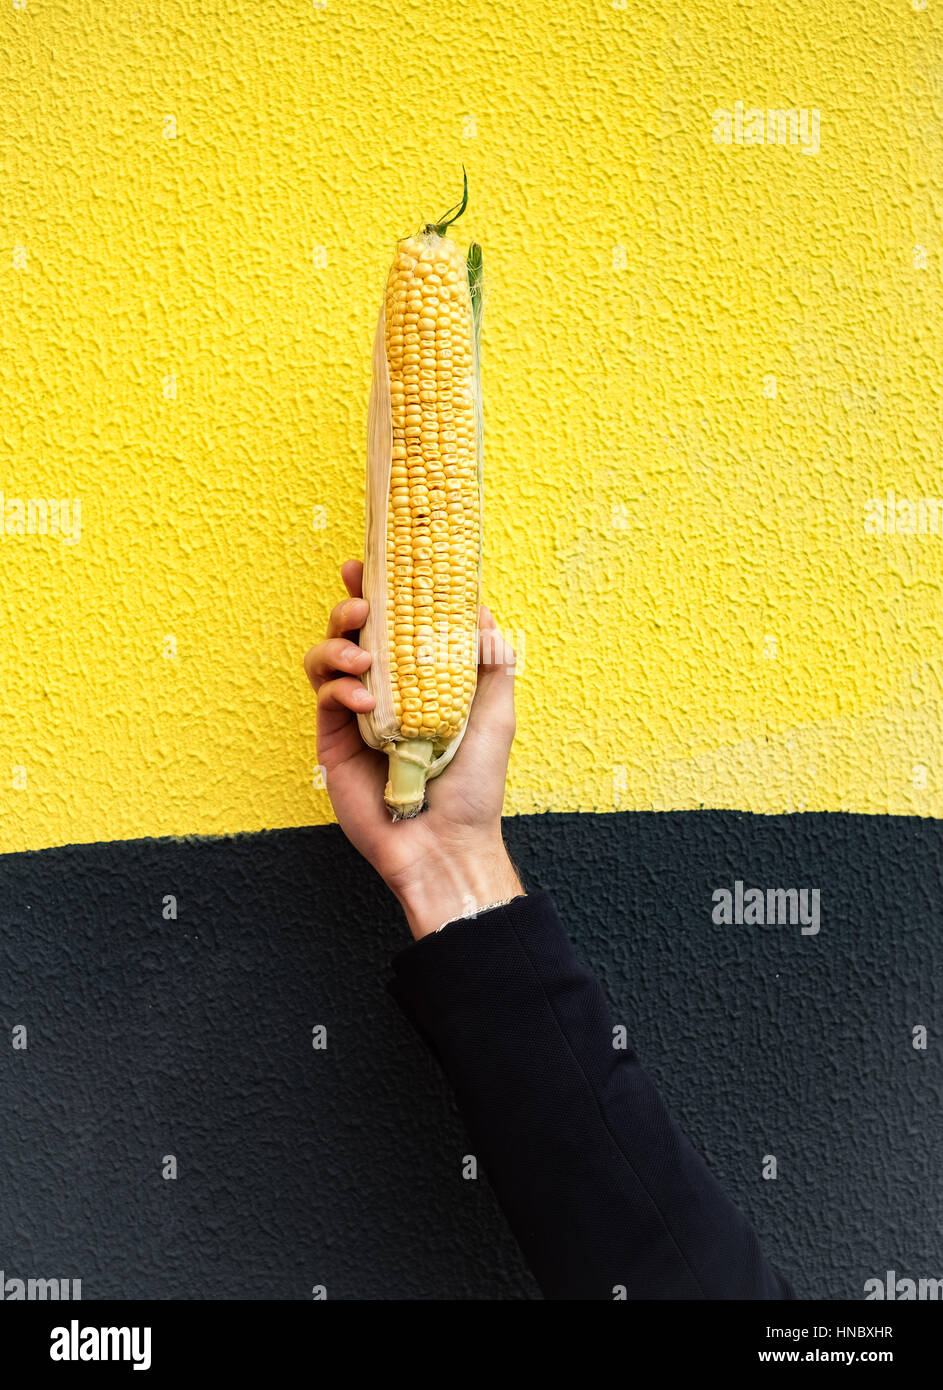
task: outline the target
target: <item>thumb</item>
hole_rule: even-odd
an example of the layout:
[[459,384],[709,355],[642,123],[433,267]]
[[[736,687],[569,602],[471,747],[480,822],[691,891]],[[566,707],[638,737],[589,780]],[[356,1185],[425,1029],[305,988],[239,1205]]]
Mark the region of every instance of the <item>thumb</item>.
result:
[[472,707],[470,720],[493,737],[505,743],[508,751],[516,729],[514,693],[517,657],[513,647],[502,635],[490,610],[482,605],[479,624],[479,662],[477,688]]
[[[455,755],[452,787],[457,789],[464,775],[463,791],[460,795],[463,815],[467,816],[470,809],[480,816],[500,818],[505,790],[505,782],[511,747],[515,731],[514,688],[515,654],[510,644],[504,641],[489,610],[482,606],[479,622],[479,658],[477,686],[461,745]],[[430,792],[430,800],[439,793],[434,786]],[[448,776],[441,780],[448,784]]]

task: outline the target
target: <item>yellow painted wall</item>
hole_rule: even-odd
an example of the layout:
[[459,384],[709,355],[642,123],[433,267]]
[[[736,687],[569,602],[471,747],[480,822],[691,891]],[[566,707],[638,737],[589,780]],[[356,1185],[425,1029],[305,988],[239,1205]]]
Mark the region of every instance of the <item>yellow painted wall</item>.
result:
[[[365,418],[373,327],[393,241],[456,200],[465,163],[472,197],[460,234],[483,242],[489,294],[485,323],[487,599],[523,650],[519,728],[506,810],[724,807],[943,814],[941,590],[943,535],[868,536],[864,508],[871,497],[941,498],[943,3],[910,1],[589,3],[223,2],[8,0],[0,21],[0,344],[0,490],[9,498],[80,498],[82,538],[0,535],[1,850],[148,834],[228,832],[329,820],[327,794],[314,789],[315,709],[298,663],[338,592],[337,565],[361,547]],[[735,104],[820,111],[820,149],[714,142],[715,112]]]

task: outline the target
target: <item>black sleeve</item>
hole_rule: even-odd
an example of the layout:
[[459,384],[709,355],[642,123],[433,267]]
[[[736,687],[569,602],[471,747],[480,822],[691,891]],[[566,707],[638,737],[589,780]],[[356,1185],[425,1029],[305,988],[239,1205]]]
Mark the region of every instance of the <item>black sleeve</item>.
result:
[[413,943],[395,957],[389,989],[436,1056],[452,1085],[476,1154],[545,1297],[557,1299],[781,1299],[794,1297],[789,1286],[763,1258],[755,1234],[675,1123],[633,1050],[614,1049],[611,1017],[600,984],[577,959],[549,896],[538,891]]

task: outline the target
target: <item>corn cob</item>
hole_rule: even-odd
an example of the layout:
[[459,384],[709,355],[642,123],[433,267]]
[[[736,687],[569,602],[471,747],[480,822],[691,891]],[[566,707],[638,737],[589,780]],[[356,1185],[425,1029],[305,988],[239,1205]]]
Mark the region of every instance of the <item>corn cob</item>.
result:
[[389,776],[383,797],[395,820],[415,816],[424,806],[426,782],[446,767],[463,737],[476,685],[481,551],[481,484],[482,428],[479,357],[482,283],[480,247],[472,245],[466,258],[444,233],[467,204],[467,177],[461,205],[399,244],[389,276],[374,343],[373,378],[368,420],[366,538],[363,592],[371,607],[360,641],[375,657],[364,683],[377,700],[373,711],[357,716],[365,742],[389,755]]

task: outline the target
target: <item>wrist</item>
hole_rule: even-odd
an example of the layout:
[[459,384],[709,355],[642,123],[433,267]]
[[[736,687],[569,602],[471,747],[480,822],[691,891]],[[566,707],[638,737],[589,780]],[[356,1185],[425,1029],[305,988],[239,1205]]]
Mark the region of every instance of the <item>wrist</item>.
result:
[[473,913],[492,904],[523,894],[524,889],[500,838],[464,847],[457,853],[444,852],[425,858],[400,882],[390,884],[405,913],[412,935],[417,939],[434,932],[447,921]]

